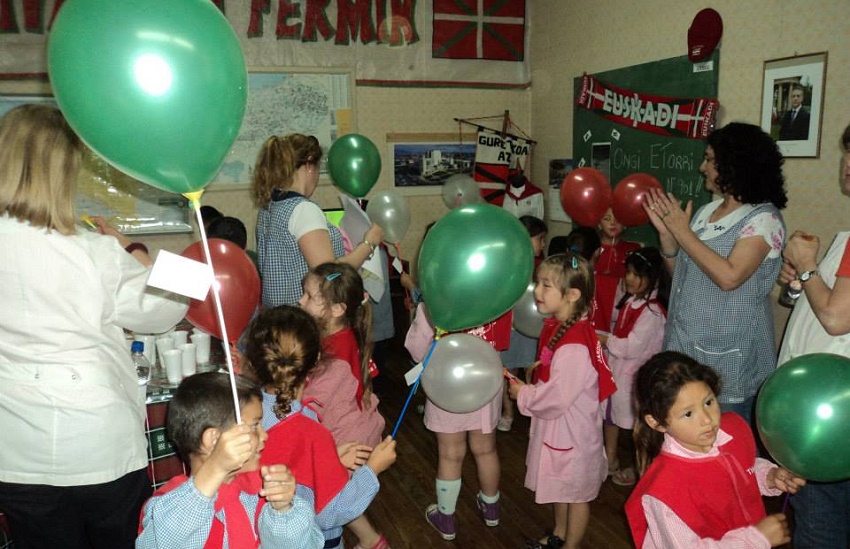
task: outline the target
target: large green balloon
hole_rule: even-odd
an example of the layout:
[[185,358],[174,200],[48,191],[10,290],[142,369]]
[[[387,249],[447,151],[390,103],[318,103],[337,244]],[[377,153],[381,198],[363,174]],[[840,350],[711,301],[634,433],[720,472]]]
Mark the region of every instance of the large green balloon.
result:
[[244,114],[247,95],[247,75],[244,58],[237,37],[223,14],[208,0],[155,0],[133,1],[101,0],[73,0],[64,3],[53,25],[48,45],[48,63],[50,80],[59,105],[72,127],[91,148],[113,165],[135,178],[166,191],[182,193],[200,190],[215,176],[237,136]]
[[533,266],[533,252],[528,232],[515,216],[503,209],[486,203],[457,207],[436,223],[429,232],[422,245],[418,261],[419,284],[432,321],[436,327],[448,331],[456,331],[480,325],[495,319],[510,309],[523,294],[531,277]]
[[809,480],[829,482],[850,478],[850,391],[850,358],[834,354],[816,353],[794,358],[775,371],[764,384],[757,399],[756,416],[759,433],[767,449],[779,464],[796,474]]
[[347,134],[337,139],[332,145],[328,153],[328,168],[329,174],[335,186],[342,191],[352,196],[359,198],[365,197],[377,181],[381,171],[381,160],[379,152],[373,142],[363,135],[357,134]]

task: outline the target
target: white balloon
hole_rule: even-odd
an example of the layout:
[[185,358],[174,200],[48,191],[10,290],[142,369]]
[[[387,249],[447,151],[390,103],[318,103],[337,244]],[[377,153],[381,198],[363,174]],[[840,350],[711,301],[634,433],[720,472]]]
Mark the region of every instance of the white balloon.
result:
[[409,228],[411,221],[411,212],[406,199],[394,193],[383,191],[376,194],[369,199],[366,210],[371,220],[382,228],[384,232],[384,241],[393,244],[401,241]]
[[449,209],[454,209],[461,206],[477,203],[483,201],[478,185],[470,175],[461,174],[457,174],[450,177],[444,182],[442,192],[443,201]]
[[499,353],[488,343],[482,339],[465,333],[455,333],[440,338],[422,374],[421,384],[429,399],[440,408],[453,413],[467,413],[480,409],[494,398],[503,387],[502,365]]
[[543,322],[546,317],[537,311],[536,301],[534,297],[534,290],[535,284],[532,282],[517,302],[513,309],[513,327],[520,333],[528,337],[535,338],[539,338],[543,326]]

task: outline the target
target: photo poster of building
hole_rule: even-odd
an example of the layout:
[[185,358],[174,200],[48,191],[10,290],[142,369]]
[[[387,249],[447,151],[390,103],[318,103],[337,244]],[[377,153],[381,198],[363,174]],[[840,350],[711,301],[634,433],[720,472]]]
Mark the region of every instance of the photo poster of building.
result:
[[399,188],[433,187],[438,190],[449,177],[459,174],[471,175],[475,158],[475,143],[394,143],[393,148],[394,176],[394,187]]

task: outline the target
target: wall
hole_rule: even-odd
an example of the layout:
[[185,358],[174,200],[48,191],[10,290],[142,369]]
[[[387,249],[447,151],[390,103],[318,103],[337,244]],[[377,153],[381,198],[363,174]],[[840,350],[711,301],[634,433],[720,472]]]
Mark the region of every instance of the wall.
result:
[[[845,225],[850,216],[850,201],[841,198],[837,178],[841,151],[838,141],[841,131],[850,121],[850,73],[846,70],[850,63],[850,22],[846,0],[752,0],[745,2],[733,0],[715,0],[710,5],[720,13],[725,24],[720,50],[719,99],[721,106],[718,122],[720,126],[731,121],[759,122],[764,60],[823,51],[829,51],[820,159],[787,159],[785,169],[790,200],[785,216],[789,229],[803,229],[828,238]],[[537,0],[532,15],[532,135],[539,143],[535,151],[534,170],[539,174],[546,170],[548,159],[570,157],[572,149],[573,77],[687,54],[687,31],[695,14],[707,5],[703,1],[687,0],[677,2],[646,0],[626,6],[617,0],[563,2],[556,0]],[[564,223],[554,230],[569,230]]]
[[[387,133],[458,133],[458,126],[454,118],[472,118],[499,115],[508,109],[513,123],[530,134],[531,91],[525,90],[518,91],[359,87],[355,99],[358,132],[368,137],[375,143],[382,155],[383,169],[379,180],[372,192],[392,189],[392,164],[386,137]],[[401,247],[403,259],[413,259],[418,251],[425,226],[448,212],[439,193],[435,195],[408,197],[412,212],[412,225]],[[253,246],[256,221],[256,211],[250,200],[248,188],[242,190],[208,191],[202,198],[202,204],[218,207],[224,214],[242,219],[249,228],[249,247]],[[199,236],[195,235],[170,235],[140,238],[154,249],[163,248],[177,253]],[[313,197],[322,207],[339,207],[338,192],[329,182],[320,185]],[[474,127],[464,126],[464,133],[474,132]],[[501,127],[498,119],[495,127]]]
[[[515,123],[538,141],[532,161],[533,180],[546,181],[549,159],[572,156],[572,79],[577,76],[686,54],[688,26],[705,3],[689,0],[678,2],[647,0],[627,6],[615,0],[573,1],[533,0],[531,17],[533,81],[531,91],[371,88],[356,89],[357,129],[374,141],[382,153],[385,167],[375,190],[392,189],[386,134],[393,132],[458,132],[453,119],[489,116],[509,110]],[[789,229],[804,229],[828,239],[850,219],[850,201],[841,197],[837,183],[840,154],[838,136],[850,119],[850,74],[849,21],[846,0],[752,0],[748,2],[717,0],[711,4],[724,19],[719,90],[721,125],[736,120],[758,123],[764,60],[822,51],[829,51],[820,159],[788,159],[785,168],[790,200],[785,216]],[[414,223],[402,245],[403,257],[414,258],[425,225],[448,212],[439,196],[410,197]],[[202,201],[243,219],[252,234],[256,215],[246,191],[207,192]],[[189,235],[144,238],[155,248],[162,247],[178,251],[192,240]],[[318,188],[315,197],[322,206],[335,207],[337,190],[327,184]],[[263,65],[263,54],[246,47],[249,65]],[[551,223],[552,234],[568,232],[569,224]]]

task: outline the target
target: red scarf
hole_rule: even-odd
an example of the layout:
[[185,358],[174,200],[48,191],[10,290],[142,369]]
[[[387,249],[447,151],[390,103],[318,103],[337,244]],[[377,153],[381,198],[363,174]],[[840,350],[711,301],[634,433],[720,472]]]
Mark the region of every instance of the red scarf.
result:
[[[356,397],[358,408],[362,410],[363,400],[363,395],[365,390],[361,374],[361,353],[354,332],[352,328],[346,328],[328,336],[322,341],[323,351],[329,356],[347,362],[357,383]],[[379,374],[378,369],[374,361],[370,360],[369,365],[369,373],[371,378],[375,378]]]
[[652,299],[648,301],[644,301],[642,305],[636,308],[631,307],[631,304],[628,300],[622,307],[619,314],[612,334],[616,337],[621,338],[626,338],[631,332],[636,322],[641,315],[644,309],[650,304],[662,312],[665,317],[667,316],[667,311],[657,299]]
[[298,484],[309,487],[314,493],[316,514],[320,513],[324,508],[343,488],[349,480],[348,470],[340,462],[332,435],[324,426],[301,413],[294,413],[267,430],[268,438],[261,456],[262,465],[285,464],[293,474]]
[[568,344],[580,344],[586,346],[589,352],[592,365],[598,374],[599,402],[603,401],[616,391],[616,387],[611,370],[604,356],[600,342],[591,324],[587,318],[583,318],[568,328],[550,350],[549,343],[559,329],[561,322],[551,317],[544,320],[544,325],[541,332],[538,345],[538,359],[540,363],[533,371],[533,382],[548,382],[550,375],[552,358],[557,350],[562,346]]
[[[266,501],[263,497],[259,497],[254,517],[253,524],[239,498],[242,492],[257,495],[262,487],[262,479],[258,470],[237,475],[231,482],[222,484],[218,489],[214,505],[216,515],[223,509],[226,525],[216,516],[214,516],[204,549],[222,549],[225,532],[227,533],[228,547],[235,548],[257,548],[261,545],[258,535],[258,521],[261,510]],[[169,492],[186,482],[190,478],[184,475],[178,475],[162,486],[154,493],[152,497],[160,496]],[[141,534],[144,514],[143,507],[139,529]]]

